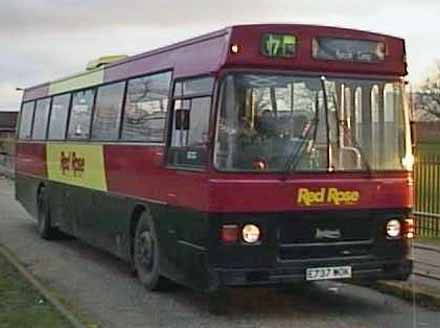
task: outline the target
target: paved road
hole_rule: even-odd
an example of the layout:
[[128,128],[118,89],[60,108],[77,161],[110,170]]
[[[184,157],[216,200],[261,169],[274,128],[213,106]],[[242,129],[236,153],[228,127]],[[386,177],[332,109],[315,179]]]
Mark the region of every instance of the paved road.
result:
[[424,277],[431,278],[431,284],[435,284],[436,288],[440,290],[440,247],[429,245],[417,244],[417,248],[415,248],[416,253],[415,270],[417,274]]
[[172,292],[162,294],[145,292],[137,280],[130,276],[127,266],[113,257],[75,240],[48,242],[38,239],[34,222],[30,220],[28,215],[13,199],[13,184],[0,178],[0,242],[15,252],[21,261],[36,275],[52,287],[62,293],[67,300],[76,305],[88,316],[105,327],[223,327],[231,328],[270,327],[330,327],[341,328],[386,327],[411,328],[440,327],[440,313],[418,307],[413,308],[411,304],[366,288],[336,283],[322,283],[306,289],[234,289],[229,294],[229,301],[225,304],[226,312],[223,316],[208,314],[207,297],[185,288],[179,288]]

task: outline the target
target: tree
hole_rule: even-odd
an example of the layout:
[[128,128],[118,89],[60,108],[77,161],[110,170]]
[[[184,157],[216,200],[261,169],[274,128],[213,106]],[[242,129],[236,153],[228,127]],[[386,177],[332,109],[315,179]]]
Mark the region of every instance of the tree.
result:
[[432,75],[425,80],[421,86],[419,91],[416,96],[417,108],[420,114],[420,118],[423,120],[440,120],[440,62],[437,62],[435,70]]

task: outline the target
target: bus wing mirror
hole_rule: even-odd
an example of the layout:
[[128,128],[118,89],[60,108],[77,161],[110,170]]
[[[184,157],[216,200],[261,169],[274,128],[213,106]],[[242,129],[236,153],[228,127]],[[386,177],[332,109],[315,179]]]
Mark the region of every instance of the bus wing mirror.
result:
[[416,145],[416,121],[411,120],[410,123],[410,131],[412,143],[413,149]]

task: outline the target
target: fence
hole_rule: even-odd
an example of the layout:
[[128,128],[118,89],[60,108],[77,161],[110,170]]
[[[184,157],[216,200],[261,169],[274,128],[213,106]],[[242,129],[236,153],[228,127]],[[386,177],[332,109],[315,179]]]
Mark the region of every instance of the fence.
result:
[[4,175],[8,177],[13,178],[14,176],[14,157],[9,155],[3,154],[0,153],[0,176]]
[[415,186],[415,213],[417,221],[417,233],[419,236],[433,238],[440,238],[440,152],[436,151],[418,151],[416,155],[415,170],[414,172],[416,185]]
[[15,139],[13,133],[0,133],[0,175],[5,175],[10,177],[14,177],[14,165],[15,143]]

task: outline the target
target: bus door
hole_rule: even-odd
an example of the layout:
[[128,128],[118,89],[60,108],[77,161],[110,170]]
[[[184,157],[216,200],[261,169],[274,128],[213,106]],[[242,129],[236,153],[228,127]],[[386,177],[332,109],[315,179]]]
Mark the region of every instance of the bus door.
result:
[[[165,232],[162,244],[170,260],[180,268],[191,266],[194,271],[194,265],[187,261],[194,254],[194,250],[189,245],[201,246],[201,238],[207,234],[202,232],[206,225],[205,218],[190,208],[195,202],[206,203],[207,195],[203,188],[206,184],[207,175],[206,170],[208,162],[208,146],[210,126],[210,116],[212,104],[212,96],[214,84],[214,78],[203,78],[189,79],[176,82],[174,91],[169,128],[170,136],[168,141],[167,160],[166,165],[170,172],[167,176],[165,195],[168,205],[166,219],[161,221],[161,230]],[[187,245],[181,247],[176,247],[176,243]],[[192,228],[188,230],[188,223]],[[200,233],[194,233],[194,231],[200,231]],[[185,263],[178,263],[185,260]]]

